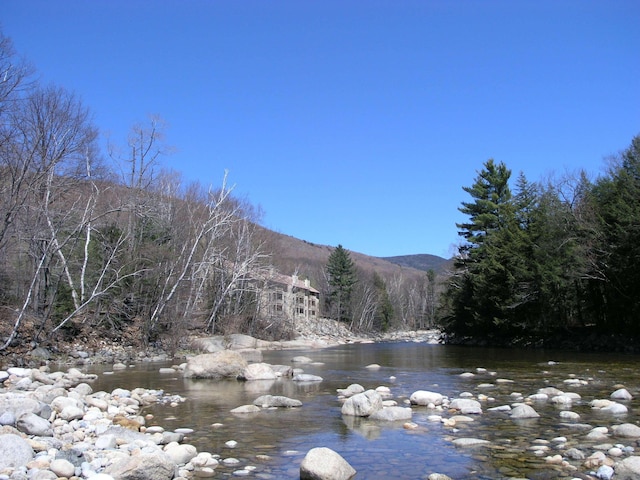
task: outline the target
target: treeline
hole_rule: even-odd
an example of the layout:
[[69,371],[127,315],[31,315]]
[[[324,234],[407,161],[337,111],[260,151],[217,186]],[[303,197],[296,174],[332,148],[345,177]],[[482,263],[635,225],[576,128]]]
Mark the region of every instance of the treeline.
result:
[[29,341],[30,346],[65,335],[81,342],[87,332],[132,343],[148,343],[163,338],[173,343],[195,322],[204,331],[219,332],[221,319],[226,319],[240,329],[238,318],[252,318],[247,312],[255,312],[257,284],[248,280],[248,273],[259,274],[265,256],[255,225],[256,215],[252,206],[233,197],[224,177],[220,187],[213,189],[197,184],[185,185],[178,174],[161,170],[159,160],[167,152],[161,120],[152,117],[147,124],[134,126],[121,149],[112,143],[105,154],[99,150],[97,129],[91,122],[90,112],[75,95],[59,87],[42,85],[34,79],[34,69],[17,55],[9,38],[0,36],[0,350]]
[[440,316],[443,327],[453,338],[472,337],[504,342],[527,337],[541,343],[555,336],[592,330],[601,334],[623,334],[630,337],[640,334],[640,136],[635,136],[628,148],[612,160],[607,172],[592,182],[583,172],[575,178],[545,183],[528,181],[522,173],[517,177],[513,192],[510,186],[511,172],[504,163],[487,160],[472,186],[464,188],[472,200],[461,204],[460,211],[468,216],[468,222],[458,224],[459,233],[464,239],[445,293],[441,298]]
[[415,330],[435,327],[436,317],[437,298],[439,291],[437,276],[434,270],[419,273],[415,271],[407,272],[399,268],[396,274],[384,276],[374,270],[369,272],[359,267],[352,258],[350,252],[339,244],[330,254],[324,267],[324,280],[318,283],[322,286],[324,305],[323,311],[326,316],[348,324],[351,330],[363,332],[384,332],[390,330]]

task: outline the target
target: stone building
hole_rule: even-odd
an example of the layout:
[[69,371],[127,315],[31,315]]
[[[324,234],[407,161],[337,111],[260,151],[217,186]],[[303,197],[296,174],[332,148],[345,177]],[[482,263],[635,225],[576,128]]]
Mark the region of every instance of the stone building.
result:
[[260,314],[266,317],[274,317],[292,320],[300,319],[311,320],[320,318],[320,292],[312,287],[308,279],[300,280],[297,275],[289,276],[272,271],[265,280],[260,299]]

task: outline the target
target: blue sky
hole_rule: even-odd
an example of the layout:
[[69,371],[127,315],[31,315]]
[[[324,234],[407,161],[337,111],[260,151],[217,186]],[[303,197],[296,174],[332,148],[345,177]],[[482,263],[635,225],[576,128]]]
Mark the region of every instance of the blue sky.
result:
[[464,220],[457,208],[470,197],[461,188],[470,185],[487,158],[504,161],[516,176],[520,170],[532,181],[585,168],[593,177],[605,169],[605,158],[625,148],[640,131],[640,2],[633,0],[607,1],[574,0],[362,1],[125,0],[4,0],[0,6],[0,25],[17,50],[35,65],[43,82],[63,86],[79,95],[93,112],[96,125],[118,143],[124,143],[129,128],[154,113],[167,121],[167,140],[176,150],[162,164],[206,185],[219,186],[226,169],[237,195],[262,208],[264,226],[301,239],[378,256],[429,253],[449,257],[459,240],[455,223]]

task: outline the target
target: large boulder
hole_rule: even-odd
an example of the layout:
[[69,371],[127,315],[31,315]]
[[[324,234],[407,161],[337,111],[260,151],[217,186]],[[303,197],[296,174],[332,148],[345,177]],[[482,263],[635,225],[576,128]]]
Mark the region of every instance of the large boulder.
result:
[[246,361],[238,352],[227,350],[217,352],[208,354],[203,354],[192,357],[188,360],[184,373],[184,377],[189,378],[205,378],[212,379],[237,378],[241,376],[248,365]]
[[175,469],[175,465],[171,459],[163,452],[159,450],[152,453],[144,453],[124,458],[107,467],[103,473],[110,475],[115,479],[124,480],[170,480],[174,477]]
[[247,365],[242,374],[242,378],[247,381],[260,380],[273,380],[277,378],[277,376],[275,372],[269,364],[263,363],[254,363]]
[[342,406],[341,411],[343,415],[359,416],[364,417],[369,416],[375,412],[383,408],[383,401],[381,395],[377,392],[373,390],[368,390],[366,391],[352,396],[347,399]]
[[208,337],[196,338],[192,340],[191,345],[194,350],[196,350],[207,353],[212,353],[220,351],[225,350],[226,343],[224,337],[220,336],[213,337]]
[[24,466],[34,458],[34,451],[26,440],[19,436],[14,434],[4,434],[0,436],[0,471],[9,468],[16,468]]
[[307,453],[300,466],[300,480],[350,480],[357,472],[344,458],[334,451],[325,447],[318,447],[312,449]]

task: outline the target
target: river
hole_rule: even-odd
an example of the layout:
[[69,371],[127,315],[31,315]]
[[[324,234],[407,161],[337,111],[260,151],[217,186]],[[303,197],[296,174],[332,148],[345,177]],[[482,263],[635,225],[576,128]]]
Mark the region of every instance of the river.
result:
[[[309,356],[315,363],[301,365],[305,372],[323,377],[323,382],[302,384],[286,379],[253,382],[189,380],[179,374],[160,374],[158,364],[140,364],[121,371],[108,372],[108,367],[92,367],[91,371],[100,375],[93,385],[94,391],[141,387],[156,389],[185,397],[185,401],[174,407],[157,405],[143,412],[154,416],[147,425],[160,425],[166,429],[189,428],[194,430],[185,440],[203,451],[239,459],[237,466],[220,465],[216,470],[216,478],[230,476],[242,466],[256,467],[249,474],[255,478],[298,479],[300,463],[309,449],[320,446],[329,447],[344,457],[357,471],[356,479],[425,479],[434,472],[448,475],[454,479],[553,478],[567,475],[566,468],[545,462],[545,457],[576,447],[588,454],[604,446],[585,441],[585,430],[565,423],[559,416],[560,409],[548,402],[533,404],[541,418],[515,422],[505,413],[487,411],[492,407],[513,404],[519,393],[526,397],[547,386],[578,393],[583,397],[569,408],[580,415],[579,425],[609,426],[621,423],[638,423],[640,391],[639,378],[640,356],[583,353],[564,351],[520,350],[462,347],[399,342],[395,343],[353,344],[317,350],[265,351],[264,361],[271,364],[290,364],[293,356]],[[449,427],[428,417],[434,412],[448,418],[449,412],[435,412],[425,407],[413,407],[413,420],[419,428],[405,429],[402,422],[381,423],[359,418],[342,416],[336,390],[357,382],[368,389],[386,385],[401,406],[415,390],[430,390],[454,398],[465,392],[491,397],[482,403],[484,413],[472,416],[474,421]],[[302,408],[265,410],[254,414],[231,414],[229,410],[249,403],[266,393],[300,399],[303,403]],[[635,398],[625,403],[630,413],[616,418],[593,411],[588,403],[594,399],[605,399],[623,384]],[[460,437],[472,437],[491,441],[490,447],[457,448],[450,441]],[[546,454],[528,449],[534,444],[548,445]],[[576,461],[577,472],[588,473],[580,462]],[[231,439],[238,443],[233,449],[225,444]],[[366,369],[371,364],[380,364],[380,369]],[[474,376],[460,376],[467,371]]]

